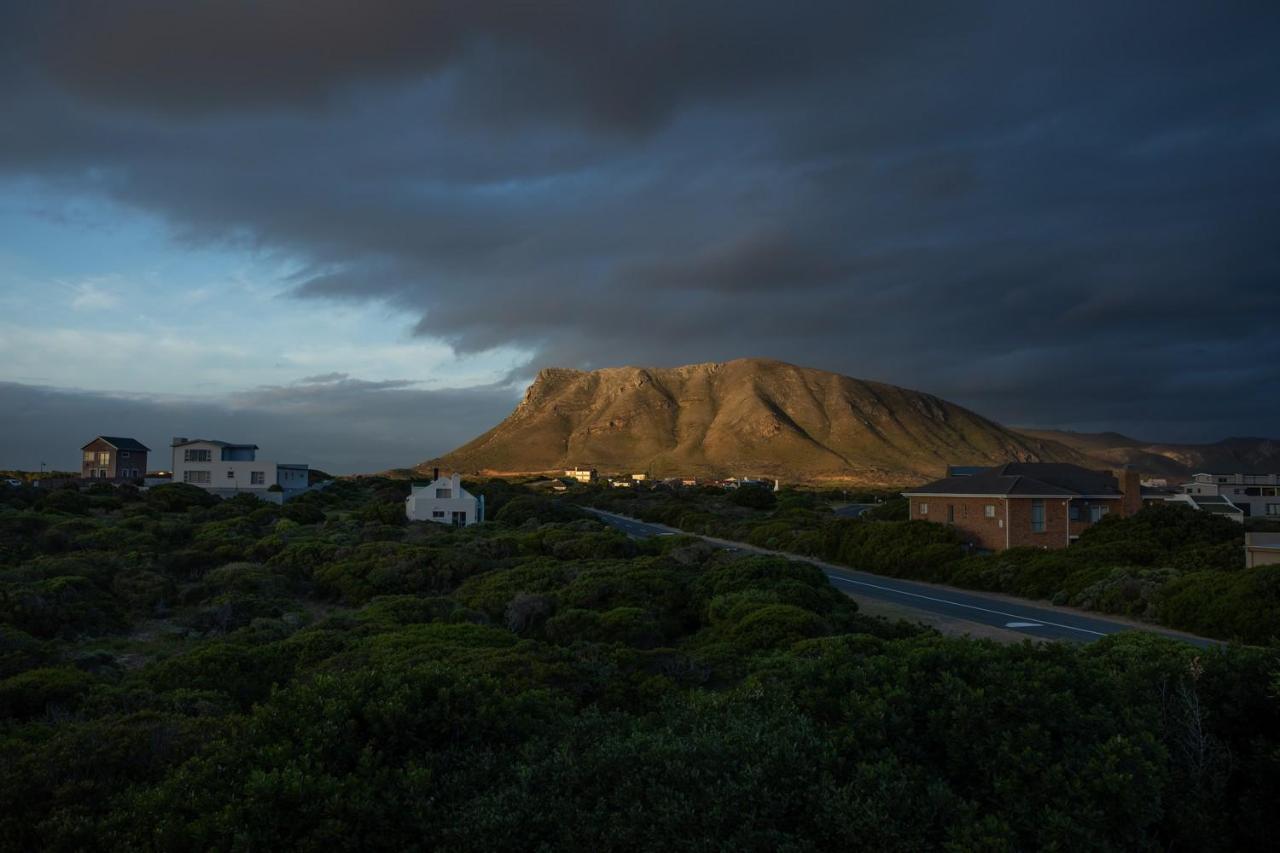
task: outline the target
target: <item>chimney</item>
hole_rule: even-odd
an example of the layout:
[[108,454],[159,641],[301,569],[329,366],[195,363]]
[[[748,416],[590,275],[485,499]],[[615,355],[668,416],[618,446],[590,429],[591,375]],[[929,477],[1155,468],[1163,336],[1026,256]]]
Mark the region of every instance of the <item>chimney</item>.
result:
[[1121,502],[1121,514],[1125,517],[1131,516],[1143,508],[1141,489],[1141,476],[1138,470],[1132,465],[1126,465],[1122,468],[1113,471],[1123,496]]
[[433,473],[432,482],[438,481],[440,474],[440,469],[437,467],[433,468]]

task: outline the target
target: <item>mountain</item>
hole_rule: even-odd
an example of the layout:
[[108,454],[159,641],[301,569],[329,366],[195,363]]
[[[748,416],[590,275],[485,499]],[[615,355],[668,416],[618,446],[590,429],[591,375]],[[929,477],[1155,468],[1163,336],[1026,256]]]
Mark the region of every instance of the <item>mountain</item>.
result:
[[437,467],[490,476],[558,472],[574,466],[593,467],[604,473],[648,472],[652,476],[760,476],[795,481],[882,485],[914,484],[942,476],[948,464],[994,464],[1011,460],[1086,462],[1084,455],[1056,441],[1015,432],[966,409],[929,394],[766,359],[743,359],[665,369],[627,367],[585,371],[551,368],[542,370],[514,411],[499,425],[447,455],[420,464],[418,472]]
[[1093,460],[1095,467],[1114,467],[1130,464],[1149,475],[1181,480],[1196,472],[1234,473],[1274,473],[1280,470],[1280,441],[1264,438],[1229,438],[1215,443],[1189,444],[1146,442],[1116,433],[1079,433],[1070,431],[1017,429],[1019,433],[1032,440],[1062,444]]

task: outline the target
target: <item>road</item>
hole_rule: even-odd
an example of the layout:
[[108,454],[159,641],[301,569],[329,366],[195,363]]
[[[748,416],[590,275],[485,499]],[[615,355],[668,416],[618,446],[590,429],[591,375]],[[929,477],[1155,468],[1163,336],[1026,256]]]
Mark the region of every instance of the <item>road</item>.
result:
[[854,503],[839,507],[833,510],[834,514],[840,517],[847,518],[858,518],[865,512],[878,504],[864,504]]
[[[1129,631],[1144,631],[1158,634],[1206,648],[1221,645],[1218,641],[1163,629],[1012,598],[887,577],[851,569],[804,556],[774,551],[714,537],[698,536],[705,541],[732,550],[776,556],[812,564],[820,568],[837,588],[854,597],[871,599],[947,618],[1012,632],[1036,639],[1090,642],[1108,635]],[[632,537],[643,538],[665,535],[694,535],[664,525],[654,524],[588,507],[580,507]]]

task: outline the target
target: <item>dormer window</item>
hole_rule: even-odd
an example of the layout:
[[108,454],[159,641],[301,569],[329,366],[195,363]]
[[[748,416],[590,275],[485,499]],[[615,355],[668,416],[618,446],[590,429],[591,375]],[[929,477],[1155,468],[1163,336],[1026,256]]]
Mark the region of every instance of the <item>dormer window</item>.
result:
[[452,488],[436,488],[436,499],[448,499],[452,498]]

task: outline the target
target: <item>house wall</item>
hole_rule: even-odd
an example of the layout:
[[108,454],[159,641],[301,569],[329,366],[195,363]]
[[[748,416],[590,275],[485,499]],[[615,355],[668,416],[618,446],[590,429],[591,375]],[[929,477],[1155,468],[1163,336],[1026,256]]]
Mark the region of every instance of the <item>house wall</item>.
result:
[[[995,551],[1003,550],[1007,547],[1066,548],[1070,541],[1069,536],[1089,526],[1087,522],[1072,524],[1069,520],[1068,501],[1060,498],[1044,499],[1045,515],[1044,532],[1032,531],[1032,498],[933,496],[908,496],[912,520],[925,520],[956,527],[975,547]],[[994,517],[986,518],[985,507],[994,505]],[[921,504],[928,504],[928,514],[920,514]],[[954,513],[954,521],[949,521],[949,507]]]
[[[948,524],[948,507],[954,512],[954,526],[978,548],[995,551],[1005,549],[1006,501],[999,497],[922,497],[910,496],[910,519]],[[995,517],[988,518],[985,513],[986,506],[994,506]],[[928,504],[928,514],[921,514],[920,507]]]
[[1010,498],[1009,547],[1028,547],[1058,549],[1067,547],[1070,541],[1069,501],[1061,498],[1043,498],[1045,512],[1044,532],[1033,532],[1031,523],[1033,498]]
[[292,467],[277,465],[277,478],[275,482],[287,490],[303,489],[308,487],[309,480],[308,469],[303,467]]
[[[173,483],[189,482],[187,472],[209,471],[209,481],[205,483],[190,483],[211,490],[251,491],[264,490],[277,483],[278,476],[276,463],[262,460],[248,461],[221,461],[221,448],[211,443],[198,442],[172,448]],[[196,450],[201,449],[210,451],[211,462],[184,461],[187,449]],[[252,483],[254,472],[262,472],[261,483]]]
[[[441,478],[425,486],[413,486],[410,496],[406,497],[406,516],[409,520],[428,521],[447,524],[452,524],[452,512],[465,512],[467,525],[477,523],[479,502],[477,498],[462,489],[458,479]],[[437,489],[449,489],[452,496],[448,498],[436,498]],[[433,512],[442,512],[442,516],[434,516]]]

